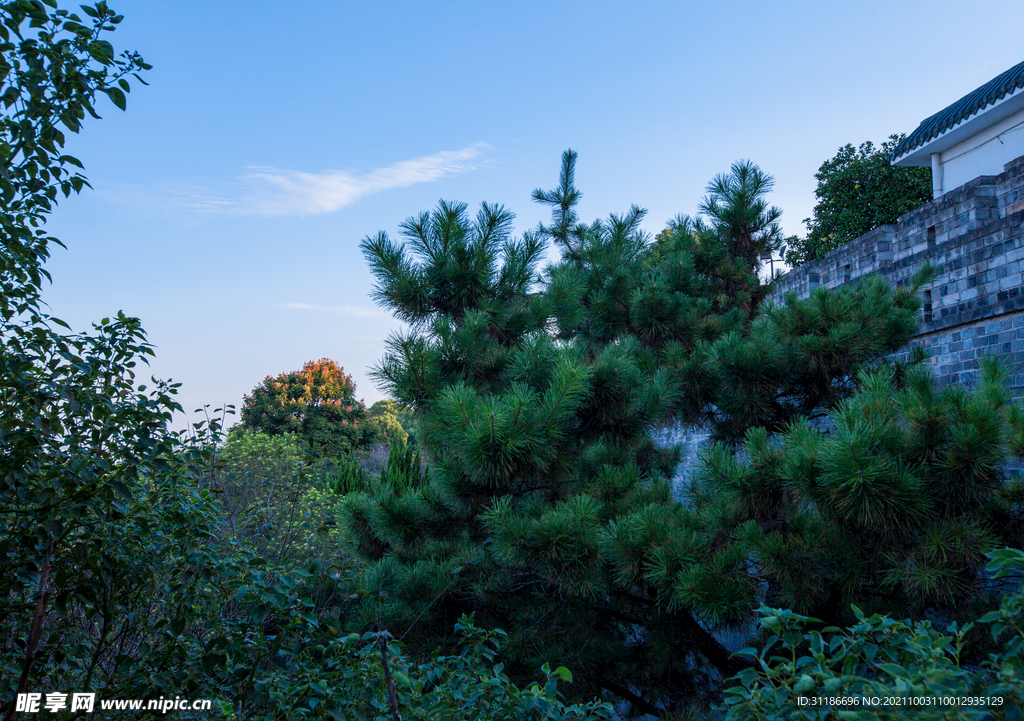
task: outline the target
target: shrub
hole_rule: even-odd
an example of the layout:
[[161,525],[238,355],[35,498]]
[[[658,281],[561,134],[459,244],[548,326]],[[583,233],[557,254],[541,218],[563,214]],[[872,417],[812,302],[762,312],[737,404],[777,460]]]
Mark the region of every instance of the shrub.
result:
[[[754,648],[739,652],[758,661],[731,679],[737,684],[725,689],[728,719],[833,719],[902,719],[912,712],[915,719],[1021,719],[1024,706],[1024,594],[1020,589],[1003,597],[1000,608],[981,617],[978,622],[989,626],[993,640],[1003,644],[980,669],[965,663],[965,640],[974,624],[951,625],[942,633],[929,620],[912,623],[877,614],[868,617],[854,606],[857,622],[844,631],[834,627],[815,630],[822,622],[785,610],[761,607],[761,625],[770,635],[759,654]],[[1024,568],[1024,552],[1006,549],[989,554],[988,570],[998,579],[1008,575],[1013,567]]]

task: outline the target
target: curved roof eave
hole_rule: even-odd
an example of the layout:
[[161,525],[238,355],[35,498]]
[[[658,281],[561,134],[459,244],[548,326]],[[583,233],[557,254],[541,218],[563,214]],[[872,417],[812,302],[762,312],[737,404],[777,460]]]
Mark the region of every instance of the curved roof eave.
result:
[[901,142],[890,155],[890,161],[894,162],[921,146],[933,140],[989,106],[998,102],[1018,90],[1024,88],[1024,62],[1021,62],[955,102],[921,122],[917,129]]

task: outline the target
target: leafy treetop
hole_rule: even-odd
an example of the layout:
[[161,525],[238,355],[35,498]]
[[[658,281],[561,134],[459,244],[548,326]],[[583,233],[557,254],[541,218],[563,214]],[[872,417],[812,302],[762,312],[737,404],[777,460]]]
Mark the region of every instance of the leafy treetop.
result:
[[0,314],[6,320],[35,308],[42,279],[49,276],[41,264],[49,257],[48,243],[62,244],[40,228],[59,195],[66,197],[88,185],[85,177],[71,167],[83,167],[76,158],[62,153],[66,131],[78,133],[87,114],[98,118],[94,105],[97,94],[104,93],[123,110],[129,88],[128,74],[145,83],[136,73],[151,67],[135,52],[126,52],[118,56],[103,35],[115,29],[122,19],[103,2],[81,8],[87,19],[66,10],[57,10],[55,1],[37,2],[18,0],[0,5],[0,128],[0,236]]
[[260,431],[273,435],[294,432],[307,444],[307,449],[316,454],[336,455],[371,445],[378,440],[379,431],[375,422],[366,423],[367,413],[363,402],[355,398],[355,385],[350,375],[345,374],[344,369],[332,360],[325,358],[319,360],[306,362],[301,370],[278,374],[277,378],[268,376],[245,398],[241,414],[242,426],[247,429]]
[[787,240],[786,261],[794,267],[822,257],[828,252],[884,224],[895,222],[900,216],[929,201],[932,196],[930,170],[926,168],[911,168],[895,167],[890,164],[890,153],[905,136],[893,134],[877,149],[870,140],[855,148],[851,143],[841,147],[835,156],[822,164],[815,176],[818,182],[815,194],[817,199],[812,218],[804,219],[809,231],[806,238],[792,237]]

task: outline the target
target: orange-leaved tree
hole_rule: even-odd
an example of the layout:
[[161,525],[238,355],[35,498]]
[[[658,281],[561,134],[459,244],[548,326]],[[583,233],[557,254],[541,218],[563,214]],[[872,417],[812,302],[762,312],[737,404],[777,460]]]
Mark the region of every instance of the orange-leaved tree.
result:
[[267,377],[245,397],[241,413],[242,427],[274,435],[295,432],[314,455],[336,456],[363,448],[368,448],[381,439],[380,426],[368,417],[364,402],[355,398],[355,385],[350,375],[330,358],[306,362],[300,370]]

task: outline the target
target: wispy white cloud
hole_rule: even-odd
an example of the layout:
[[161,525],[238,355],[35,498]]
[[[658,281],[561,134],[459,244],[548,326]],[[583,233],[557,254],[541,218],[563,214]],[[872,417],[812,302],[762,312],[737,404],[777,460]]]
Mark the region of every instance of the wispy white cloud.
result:
[[253,216],[305,216],[334,212],[366,196],[385,191],[438,180],[479,168],[486,143],[476,143],[460,150],[439,152],[433,155],[402,161],[364,173],[334,170],[309,172],[267,167],[250,167],[234,182],[218,188],[206,188],[193,185],[165,186],[151,192],[134,188],[99,188],[97,194],[107,199],[143,212],[198,215],[221,214]]
[[327,306],[303,303],[285,303],[281,307],[288,309],[323,312],[354,317],[387,317],[390,315],[382,310],[370,307],[360,306]]
[[95,186],[96,197],[125,207],[142,215],[179,216],[195,216],[235,212],[237,200],[233,200],[224,192],[218,192],[201,186],[185,184],[163,184],[155,188],[142,189],[137,186],[105,183]]

